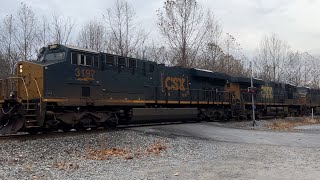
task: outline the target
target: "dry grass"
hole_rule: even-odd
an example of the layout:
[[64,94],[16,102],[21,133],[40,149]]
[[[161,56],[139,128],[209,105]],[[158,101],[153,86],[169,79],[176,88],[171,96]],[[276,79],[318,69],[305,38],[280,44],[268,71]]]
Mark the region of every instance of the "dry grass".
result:
[[87,157],[88,159],[97,160],[106,160],[110,158],[112,156],[119,157],[123,157],[128,154],[128,151],[124,150],[125,149],[116,148],[112,148],[110,149],[96,150],[90,149],[92,150],[87,151]]
[[73,171],[79,169],[79,165],[78,164],[62,161],[61,162],[57,162],[53,163],[52,167],[58,169],[58,170],[69,171]]
[[292,130],[294,127],[306,125],[320,124],[320,120],[319,119],[303,118],[305,119],[297,120],[276,120],[273,122],[269,122],[271,123],[267,125],[267,128],[274,130]]
[[33,165],[29,163],[24,165],[24,169],[28,172],[33,172]]
[[106,148],[98,149],[93,149],[88,146],[86,148],[86,156],[84,156],[88,159],[95,160],[107,160],[115,157],[122,158],[126,160],[130,160],[145,155],[159,155],[162,151],[166,151],[167,147],[162,141],[158,140],[159,141],[156,141],[152,144],[144,149],[139,148],[131,149],[116,148],[112,148],[104,149]]
[[166,151],[167,147],[168,146],[166,146],[160,141],[156,141],[155,143],[146,148],[145,152],[148,154],[159,154],[163,151]]

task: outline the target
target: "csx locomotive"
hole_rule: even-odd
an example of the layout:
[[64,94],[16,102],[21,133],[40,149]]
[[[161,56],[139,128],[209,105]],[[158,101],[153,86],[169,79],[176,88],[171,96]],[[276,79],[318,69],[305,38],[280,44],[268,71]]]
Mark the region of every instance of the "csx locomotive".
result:
[[128,124],[156,120],[170,121],[207,120],[225,120],[235,118],[250,118],[251,113],[251,97],[253,92],[256,102],[255,107],[256,117],[269,116],[303,115],[309,113],[312,107],[317,113],[320,105],[320,90],[272,82],[267,83],[257,79],[252,80],[255,88],[248,91],[250,84],[250,79],[242,77],[232,77],[225,74],[206,70],[171,67],[149,61],[126,57],[74,47],[55,44],[40,48],[37,61],[25,61],[17,63],[15,76],[0,81],[0,134],[12,134],[20,131],[24,132],[35,133],[42,131],[81,129],[116,126],[120,124]]

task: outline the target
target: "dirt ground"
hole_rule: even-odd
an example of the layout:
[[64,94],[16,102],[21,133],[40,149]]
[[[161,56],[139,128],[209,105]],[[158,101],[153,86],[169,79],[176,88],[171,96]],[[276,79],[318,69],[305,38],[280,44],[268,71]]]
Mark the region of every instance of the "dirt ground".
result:
[[312,121],[300,119],[289,119],[283,120],[259,121],[255,127],[251,128],[251,122],[223,122],[180,123],[167,125],[158,125],[135,127],[125,129],[82,134],[80,135],[74,134],[63,136],[9,140],[0,140],[0,179],[105,179],[147,179],[182,179],[203,179],[207,180],[218,179],[319,179],[320,171],[320,154],[319,125]]

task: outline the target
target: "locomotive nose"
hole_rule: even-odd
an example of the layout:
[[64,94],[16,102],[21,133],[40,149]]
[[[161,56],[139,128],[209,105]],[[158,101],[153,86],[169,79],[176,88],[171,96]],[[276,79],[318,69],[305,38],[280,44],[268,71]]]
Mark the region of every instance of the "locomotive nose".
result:
[[32,99],[40,99],[42,94],[43,88],[43,69],[44,69],[43,65],[31,62],[19,62],[17,66],[17,75],[18,81],[17,92],[17,96],[24,101],[26,101]]

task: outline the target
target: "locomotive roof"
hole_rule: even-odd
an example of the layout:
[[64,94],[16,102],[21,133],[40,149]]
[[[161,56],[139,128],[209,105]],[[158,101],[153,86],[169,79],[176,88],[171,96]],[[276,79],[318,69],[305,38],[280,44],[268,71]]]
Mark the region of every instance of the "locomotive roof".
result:
[[[251,83],[251,78],[241,77],[232,77],[230,78],[231,82],[236,83]],[[256,84],[262,84],[260,85],[264,84],[264,81],[261,80],[256,78],[253,78],[253,83]]]
[[195,68],[190,70],[194,76],[202,77],[211,78],[218,79],[222,79],[226,80],[230,78],[231,77],[224,73],[215,72],[208,70],[201,69]]
[[[63,45],[64,47],[75,50],[87,52],[99,54],[99,53],[103,54],[110,55],[118,57],[130,58],[132,57],[128,57],[114,54],[103,52],[101,52],[89,49],[77,47],[76,46],[64,45]],[[143,59],[132,58],[132,59],[136,59],[140,61],[147,61],[151,63],[155,63],[155,62]]]
[[101,53],[99,52],[94,50],[82,48],[74,46],[67,45],[63,45],[67,48],[68,48],[76,50],[89,52],[94,53]]

